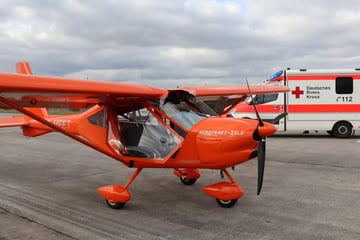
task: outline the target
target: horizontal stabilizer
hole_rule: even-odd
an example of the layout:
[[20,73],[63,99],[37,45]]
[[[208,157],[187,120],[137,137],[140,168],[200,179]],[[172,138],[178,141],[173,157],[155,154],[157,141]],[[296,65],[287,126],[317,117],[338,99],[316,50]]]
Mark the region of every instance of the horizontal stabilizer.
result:
[[50,129],[43,129],[30,126],[31,124],[30,125],[31,118],[25,115],[14,116],[7,118],[0,118],[0,128],[5,127],[12,127],[21,126],[23,131],[23,135],[29,137],[35,137],[46,134],[52,132],[52,130]]
[[39,136],[52,132],[52,130],[47,130],[35,128],[28,127],[24,126],[23,128],[22,126],[23,131],[23,135],[29,137],[35,137]]
[[26,126],[28,123],[25,119],[23,115],[21,116],[13,116],[9,118],[0,118],[0,127],[11,127],[22,126]]

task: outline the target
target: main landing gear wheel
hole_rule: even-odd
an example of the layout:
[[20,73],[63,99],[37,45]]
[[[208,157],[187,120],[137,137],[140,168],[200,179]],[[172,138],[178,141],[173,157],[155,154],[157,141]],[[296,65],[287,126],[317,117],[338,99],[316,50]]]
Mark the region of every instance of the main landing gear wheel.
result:
[[186,185],[193,185],[195,183],[197,179],[187,179],[186,176],[182,176],[180,179],[183,184]]
[[237,202],[237,199],[229,200],[224,200],[216,199],[217,202],[221,207],[226,208],[230,208],[234,206]]
[[106,199],[105,200],[106,202],[109,207],[113,209],[119,209],[124,208],[122,207],[126,204],[125,203],[119,202],[112,202]]

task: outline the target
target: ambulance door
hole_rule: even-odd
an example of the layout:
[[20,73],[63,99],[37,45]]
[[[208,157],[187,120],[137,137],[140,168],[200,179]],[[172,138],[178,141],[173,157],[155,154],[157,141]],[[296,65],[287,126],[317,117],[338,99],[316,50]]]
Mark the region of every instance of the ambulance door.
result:
[[[269,93],[271,94],[267,94],[257,95],[255,96],[254,100],[257,105],[257,108],[260,114],[261,118],[265,121],[272,123],[275,125],[279,125],[279,117],[284,111],[284,94],[280,93]],[[253,105],[253,101],[252,103],[251,101],[249,105]]]

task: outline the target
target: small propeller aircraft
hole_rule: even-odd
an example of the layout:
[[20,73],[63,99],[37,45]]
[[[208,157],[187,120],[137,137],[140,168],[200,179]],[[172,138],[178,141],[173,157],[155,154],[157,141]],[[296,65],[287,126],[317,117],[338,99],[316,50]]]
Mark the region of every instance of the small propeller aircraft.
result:
[[[258,120],[230,118],[227,113],[237,104],[253,94],[259,94],[290,91],[286,86],[183,87],[171,90],[166,90],[144,85],[69,79],[33,75],[28,62],[20,62],[16,64],[17,74],[0,73],[0,108],[8,109],[12,108],[24,114],[0,119],[0,127],[8,127],[21,126],[24,136],[35,137],[52,132],[59,132],[121,162],[130,168],[136,168],[135,172],[124,186],[112,185],[102,187],[97,190],[105,199],[108,206],[115,209],[122,208],[131,197],[128,187],[144,168],[172,168],[175,175],[186,185],[193,185],[199,177],[201,168],[216,169],[227,176],[230,181],[223,181],[203,188],[203,192],[216,199],[220,207],[231,208],[244,193],[242,189],[226,169],[258,157],[258,195],[261,191],[263,179],[265,159],[265,138],[275,132],[276,128],[269,123],[263,122],[257,113]],[[219,115],[203,101],[231,99],[232,105]],[[50,116],[46,108],[85,109],[82,113],[58,116]]]

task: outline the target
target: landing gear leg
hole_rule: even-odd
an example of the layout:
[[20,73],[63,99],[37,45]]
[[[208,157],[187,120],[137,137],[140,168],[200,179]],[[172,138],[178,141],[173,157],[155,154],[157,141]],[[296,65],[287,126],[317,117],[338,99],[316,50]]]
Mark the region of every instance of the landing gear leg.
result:
[[132,182],[133,182],[140,172],[141,172],[142,168],[138,168],[132,176],[128,181],[124,187],[117,185],[110,185],[102,187],[98,189],[99,194],[104,197],[106,202],[109,207],[114,209],[118,209],[122,208],[125,204],[127,202],[131,199],[131,195],[129,191],[127,189]]
[[210,196],[215,198],[217,203],[222,207],[225,208],[229,208],[235,205],[237,201],[244,193],[243,189],[237,183],[228,172],[225,168],[220,170],[225,173],[228,178],[229,178],[230,182],[222,182],[207,186],[203,188],[203,191]]

